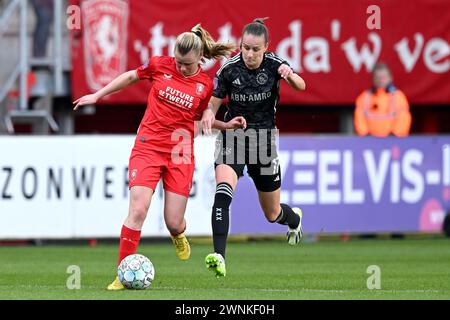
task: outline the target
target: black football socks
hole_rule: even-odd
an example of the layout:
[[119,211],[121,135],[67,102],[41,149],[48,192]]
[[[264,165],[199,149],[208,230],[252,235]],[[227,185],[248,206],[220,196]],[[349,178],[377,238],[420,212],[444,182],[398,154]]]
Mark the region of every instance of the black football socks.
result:
[[212,211],[212,224],[213,236],[214,252],[219,253],[225,258],[226,243],[229,230],[229,209],[232,199],[233,195],[233,191],[232,186],[224,182],[217,185],[213,208]]

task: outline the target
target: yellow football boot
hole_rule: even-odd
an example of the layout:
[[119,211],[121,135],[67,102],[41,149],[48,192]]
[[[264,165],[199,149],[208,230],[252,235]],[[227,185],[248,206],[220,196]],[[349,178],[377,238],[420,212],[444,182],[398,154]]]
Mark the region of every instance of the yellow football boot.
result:
[[171,236],[173,244],[174,244],[176,251],[177,256],[182,260],[186,260],[189,259],[191,251],[189,242],[188,241],[186,237],[184,232],[174,237],[172,236]]
[[120,281],[118,277],[116,275],[116,277],[112,283],[108,285],[107,290],[115,291],[117,290],[121,290],[126,289]]

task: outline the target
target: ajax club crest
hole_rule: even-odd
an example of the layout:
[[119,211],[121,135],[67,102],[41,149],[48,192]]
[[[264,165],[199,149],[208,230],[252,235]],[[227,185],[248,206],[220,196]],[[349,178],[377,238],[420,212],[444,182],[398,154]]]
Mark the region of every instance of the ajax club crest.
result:
[[82,12],[84,31],[83,41],[86,79],[88,85],[92,91],[99,90],[120,74],[124,72],[126,67],[126,58],[127,28],[129,12],[128,2],[117,0],[90,0],[82,2]]
[[266,73],[262,72],[260,73],[256,76],[257,83],[261,85],[263,85],[267,83],[268,79],[268,75]]

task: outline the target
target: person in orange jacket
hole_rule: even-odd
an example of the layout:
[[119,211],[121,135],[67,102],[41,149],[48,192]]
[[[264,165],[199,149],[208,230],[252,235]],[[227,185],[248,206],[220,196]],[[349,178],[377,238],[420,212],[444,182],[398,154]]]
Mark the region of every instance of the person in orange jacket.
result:
[[363,136],[370,135],[378,137],[385,137],[391,135],[402,137],[408,136],[410,131],[412,119],[410,112],[409,104],[404,93],[393,85],[391,72],[388,66],[384,63],[377,63],[372,72],[372,78],[373,88],[364,91],[357,97],[354,118],[355,129],[358,135]]

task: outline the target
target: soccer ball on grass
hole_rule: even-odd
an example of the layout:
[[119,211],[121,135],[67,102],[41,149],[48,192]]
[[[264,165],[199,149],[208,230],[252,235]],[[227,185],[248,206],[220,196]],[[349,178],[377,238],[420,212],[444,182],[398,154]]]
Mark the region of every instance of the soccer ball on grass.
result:
[[151,261],[146,257],[140,254],[133,254],[124,258],[121,262],[118,267],[118,278],[125,288],[130,289],[137,289],[135,290],[145,289],[150,286],[154,278],[155,274],[155,270],[153,265]]

